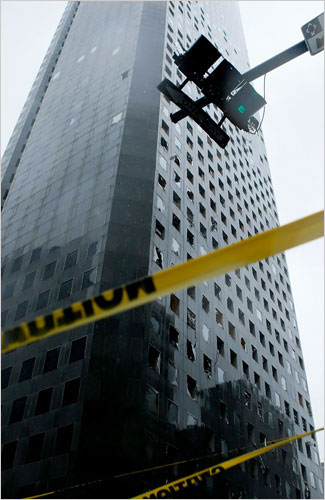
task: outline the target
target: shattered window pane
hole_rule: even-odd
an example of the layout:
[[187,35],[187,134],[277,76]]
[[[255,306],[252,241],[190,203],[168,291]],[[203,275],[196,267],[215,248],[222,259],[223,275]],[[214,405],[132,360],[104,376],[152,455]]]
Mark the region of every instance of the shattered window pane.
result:
[[159,350],[158,350],[154,347],[151,345],[149,345],[148,354],[148,363],[151,368],[157,372],[160,373],[160,364],[161,358]]
[[161,251],[155,245],[154,250],[154,262],[161,268],[163,268],[163,255]]
[[190,359],[193,363],[196,359],[196,356],[195,349],[191,341],[187,340],[187,355],[188,359]]
[[163,213],[165,210],[165,205],[162,199],[158,196],[157,197],[157,201],[156,205],[158,210]]
[[196,327],[196,315],[189,309],[187,309],[187,323],[191,328],[195,329]]
[[145,400],[147,409],[155,414],[159,413],[158,412],[158,391],[149,386],[146,387]]
[[203,324],[202,329],[202,333],[203,339],[207,342],[209,341],[210,335],[210,330],[207,325]]

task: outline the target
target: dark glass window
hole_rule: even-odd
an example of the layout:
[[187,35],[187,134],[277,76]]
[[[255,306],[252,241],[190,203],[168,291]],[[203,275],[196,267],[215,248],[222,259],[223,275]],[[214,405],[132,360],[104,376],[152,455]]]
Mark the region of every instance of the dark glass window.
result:
[[41,253],[41,248],[37,248],[35,249],[34,249],[31,256],[30,263],[35,262],[33,261],[39,260]]
[[22,382],[31,378],[33,373],[33,370],[35,362],[35,358],[31,358],[27,360],[26,360],[23,362],[19,378],[18,383]]
[[49,298],[50,292],[50,290],[47,290],[39,294],[36,306],[36,310],[42,309],[43,308],[47,306]]
[[95,284],[96,282],[97,268],[94,268],[84,272],[82,283],[82,289],[83,289]]
[[41,457],[45,433],[41,433],[30,437],[28,446],[26,459],[26,463],[28,463],[40,460]]
[[7,285],[7,286],[4,291],[3,298],[4,301],[6,299],[12,297],[14,292],[15,286],[17,282],[16,281]]
[[39,415],[48,412],[50,409],[51,400],[52,398],[53,388],[49,388],[39,392],[35,410],[35,415]]
[[72,442],[73,432],[74,427],[73,423],[68,425],[64,426],[57,429],[57,433],[54,454],[57,455],[65,453],[70,451]]
[[44,373],[51,371],[57,368],[60,349],[61,348],[56,348],[47,352],[44,365],[43,372]]
[[21,257],[16,258],[13,263],[11,270],[11,272],[13,272],[18,271],[21,267],[22,262],[23,258],[23,256],[19,256]]
[[26,313],[28,305],[28,300],[23,302],[19,304],[18,305],[16,311],[15,317],[14,320],[18,320],[24,317]]
[[33,285],[36,274],[36,271],[33,272],[26,275],[22,290],[25,290],[29,288]]
[[88,253],[87,257],[89,257],[95,255],[97,251],[97,246],[98,242],[97,241],[92,243],[91,243],[88,248]]
[[4,328],[8,314],[9,310],[2,310],[1,313],[1,327]]
[[2,370],[1,371],[1,388],[4,389],[8,387],[11,373],[12,371],[12,367],[8,367]]
[[84,358],[84,356],[86,344],[87,337],[86,336],[72,342],[70,354],[69,363],[75,362]]
[[18,441],[14,441],[9,443],[3,445],[3,447],[1,457],[1,466],[2,470],[10,469],[13,465],[17,446]]
[[55,271],[57,261],[50,262],[52,263],[47,264],[44,270],[43,278],[41,279],[45,280],[53,276]]
[[23,397],[18,399],[13,402],[10,418],[9,423],[10,424],[21,421],[23,419],[27,397]]
[[71,294],[73,279],[71,279],[61,284],[59,292],[58,300],[61,300],[70,296]]
[[80,384],[81,379],[80,377],[73,380],[66,382],[63,397],[62,406],[68,406],[68,405],[76,403],[78,401]]
[[75,250],[67,255],[65,263],[64,269],[67,269],[75,265],[77,261],[78,254],[78,250]]

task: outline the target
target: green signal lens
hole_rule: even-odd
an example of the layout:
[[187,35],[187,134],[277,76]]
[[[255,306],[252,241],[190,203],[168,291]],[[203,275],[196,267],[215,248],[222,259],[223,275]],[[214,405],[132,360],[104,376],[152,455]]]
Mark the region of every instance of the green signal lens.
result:
[[238,111],[242,114],[246,111],[246,108],[242,105],[241,105],[237,107]]

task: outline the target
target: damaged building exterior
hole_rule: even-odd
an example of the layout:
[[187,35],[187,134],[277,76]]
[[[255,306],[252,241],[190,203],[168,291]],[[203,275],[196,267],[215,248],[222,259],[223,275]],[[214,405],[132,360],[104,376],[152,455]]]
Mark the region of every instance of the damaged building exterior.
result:
[[[3,157],[2,203],[3,207],[3,326],[4,330],[104,291],[209,252],[278,225],[278,218],[262,130],[253,136],[225,122],[224,126],[231,139],[223,151],[188,117],[174,125],[169,116],[177,108],[156,90],[163,77],[179,83],[183,80],[172,59],[173,52],[184,53],[202,33],[243,73],[249,66],[237,2],[84,2],[68,3]],[[314,425],[285,256],[280,254],[156,301],[152,304],[23,346],[2,356],[2,440],[3,498],[19,498],[55,490],[57,498],[127,498],[258,447],[271,440],[312,430]],[[316,439],[312,436],[245,463],[185,490],[185,498],[323,498],[323,488]],[[181,461],[178,465],[116,478],[128,472]],[[197,87],[190,83],[183,89],[193,98],[200,98]],[[219,122],[221,112],[211,104],[206,111]]]

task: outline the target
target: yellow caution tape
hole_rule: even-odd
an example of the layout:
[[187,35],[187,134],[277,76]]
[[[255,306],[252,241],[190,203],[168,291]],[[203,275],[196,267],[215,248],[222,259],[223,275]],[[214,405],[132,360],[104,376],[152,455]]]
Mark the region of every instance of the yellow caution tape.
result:
[[[222,454],[222,452],[216,453],[201,457],[194,458],[161,465],[116,475],[106,479],[99,479],[78,484],[60,489],[47,492],[26,498],[30,499],[43,497],[73,489],[86,486],[93,486],[97,483],[103,482],[107,480],[120,478],[164,468],[199,460],[213,457],[213,456]],[[272,443],[274,449],[273,443],[277,443],[278,446],[282,446],[283,444],[287,444],[288,439],[299,439],[302,437],[306,436],[324,429],[323,427],[306,433],[305,434],[297,435],[291,438],[278,438],[266,442]],[[253,451],[261,454],[271,449],[265,447]],[[250,452],[230,460],[228,462],[246,457],[253,452]],[[228,453],[238,450],[242,450],[248,447],[241,447],[233,450],[229,450]],[[152,492],[149,492],[133,498],[147,498],[144,496]],[[223,466],[226,462],[225,462],[218,465],[218,467]],[[182,478],[176,481],[183,481],[187,478]],[[195,474],[202,474],[203,470]],[[249,458],[244,459],[248,460]]]
[[40,316],[33,320],[22,324],[12,329],[2,332],[2,354],[21,346],[60,332],[111,316],[148,303],[158,298],[201,282],[252,263],[323,236],[324,232],[324,210],[296,221],[267,231],[212,252],[130,283],[104,292],[98,296],[81,302],[77,302],[64,309],[58,309],[45,316]]
[[205,479],[235,466],[246,461],[279,447],[324,429],[325,428],[319,428],[319,429],[311,431],[288,438],[285,438],[279,442],[266,446],[232,459],[228,460],[216,465],[212,466],[190,475],[184,477],[134,497],[132,499],[161,498],[172,497],[173,495],[181,490],[193,485],[197,485]]

